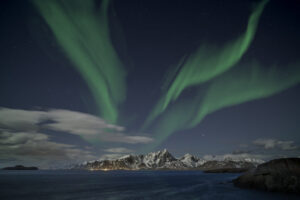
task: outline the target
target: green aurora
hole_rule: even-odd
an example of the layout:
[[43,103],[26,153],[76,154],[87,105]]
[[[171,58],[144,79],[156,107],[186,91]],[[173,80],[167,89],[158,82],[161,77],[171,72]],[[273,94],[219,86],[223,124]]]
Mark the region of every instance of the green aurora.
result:
[[264,0],[257,5],[248,20],[248,24],[245,32],[239,37],[233,41],[229,42],[224,46],[220,48],[217,48],[213,46],[203,45],[193,54],[188,57],[183,64],[181,60],[178,66],[182,66],[180,70],[177,66],[174,74],[174,71],[166,80],[167,84],[172,80],[174,75],[178,69],[177,75],[168,90],[158,102],[144,124],[143,128],[148,127],[152,121],[166,109],[171,102],[176,100],[179,96],[186,88],[206,82],[219,75],[225,72],[234,66],[242,57],[245,53],[249,47],[255,35],[259,20],[260,17],[268,0]]
[[197,96],[191,100],[186,100],[178,101],[167,109],[165,113],[161,116],[159,121],[155,128],[155,139],[156,143],[151,145],[157,146],[165,140],[168,136],[177,131],[192,128],[199,124],[206,116],[221,109],[254,100],[268,97],[274,95],[295,85],[300,82],[300,62],[285,67],[284,71],[276,67],[266,68],[261,66],[256,62],[254,62],[248,66],[240,66],[229,71],[211,81],[210,85],[206,91],[204,97]]
[[[142,127],[144,131],[156,118],[160,119],[153,124],[155,142],[149,145],[150,149],[160,144],[169,136],[177,131],[183,130],[195,127],[208,115],[221,109],[254,100],[268,97],[274,95],[299,83],[300,79],[299,63],[293,64],[282,70],[275,67],[267,68],[255,62],[244,66],[238,63],[246,52],[254,38],[260,17],[268,0],[264,0],[255,7],[248,20],[246,31],[236,39],[219,48],[209,45],[203,45],[194,53],[181,59],[177,66],[167,76],[163,88],[168,88],[166,92],[155,106]],[[108,12],[109,0],[103,0],[99,13],[96,12],[94,1],[88,0],[60,1],[46,1],[32,0],[53,32],[58,42],[88,85],[98,105],[101,116],[112,123],[116,123],[118,118],[118,105],[124,101],[126,96],[126,73],[111,42],[108,21]],[[205,90],[193,88],[196,92],[195,97],[190,99],[178,98],[184,90],[193,86],[198,86],[206,82],[210,86]]]
[[34,0],[33,2],[51,29],[58,42],[81,75],[87,84],[94,97],[98,107],[100,116],[112,123],[116,123],[118,116],[118,111],[117,106],[124,101],[126,94],[126,85],[125,80],[126,74],[111,41],[108,20],[108,12],[109,0],[103,0],[98,14],[94,0],[87,0],[57,1],[59,0],[46,1]]

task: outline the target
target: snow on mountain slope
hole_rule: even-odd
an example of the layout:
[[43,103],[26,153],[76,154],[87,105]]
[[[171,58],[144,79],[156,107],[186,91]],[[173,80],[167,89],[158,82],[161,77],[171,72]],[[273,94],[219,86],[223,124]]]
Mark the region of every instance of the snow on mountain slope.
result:
[[187,169],[213,169],[225,167],[228,168],[251,168],[255,166],[261,161],[249,158],[237,159],[231,159],[229,156],[222,160],[211,160],[201,159],[197,157],[190,154],[186,154],[182,157],[178,159],[176,158],[165,149],[164,150],[156,152],[149,153],[145,155],[126,155],[114,160],[100,160],[85,162],[81,164],[74,167],[75,169],[104,170],[131,170],[152,169],[150,170],[159,169],[186,170]]

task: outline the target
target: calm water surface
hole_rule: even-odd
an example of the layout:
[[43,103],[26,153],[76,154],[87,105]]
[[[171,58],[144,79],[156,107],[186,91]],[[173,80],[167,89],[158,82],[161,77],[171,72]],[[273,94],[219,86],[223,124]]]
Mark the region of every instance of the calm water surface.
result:
[[0,200],[17,200],[15,199],[26,200],[55,200],[65,199],[74,200],[107,200],[117,200],[124,199],[128,200],[143,199],[151,199],[160,200],[164,199],[177,200],[199,199],[203,200],[208,199],[221,199],[228,200],[235,199],[239,200],[244,199],[254,200],[263,199],[300,199],[298,196],[235,188],[230,181],[240,174],[206,174],[200,171],[109,171],[105,172],[101,171],[48,171],[40,170],[38,171],[0,171]]

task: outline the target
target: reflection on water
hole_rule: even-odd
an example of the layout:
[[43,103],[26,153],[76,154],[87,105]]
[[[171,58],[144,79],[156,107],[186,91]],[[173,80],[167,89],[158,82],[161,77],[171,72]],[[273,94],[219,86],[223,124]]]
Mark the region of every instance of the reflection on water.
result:
[[20,199],[24,200],[41,199],[79,199],[87,200],[96,199],[102,200],[105,199],[113,200],[126,199],[153,199],[157,200],[164,199],[202,199],[252,199],[298,199],[297,196],[275,193],[269,193],[260,191],[240,189],[233,186],[229,181],[238,176],[238,174],[206,174],[199,171],[41,171],[0,171],[0,200]]

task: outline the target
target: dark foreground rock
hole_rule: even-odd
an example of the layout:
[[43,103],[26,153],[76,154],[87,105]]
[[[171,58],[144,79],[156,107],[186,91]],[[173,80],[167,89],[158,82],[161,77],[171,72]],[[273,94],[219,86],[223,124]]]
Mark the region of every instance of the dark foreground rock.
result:
[[239,187],[246,188],[260,189],[270,191],[282,192],[299,193],[300,195],[300,158],[284,158],[272,160],[268,162],[257,166],[257,168],[251,170],[242,175],[233,181],[234,185]]
[[26,167],[21,165],[17,165],[13,167],[6,167],[2,169],[4,170],[38,170],[38,168],[36,167]]

